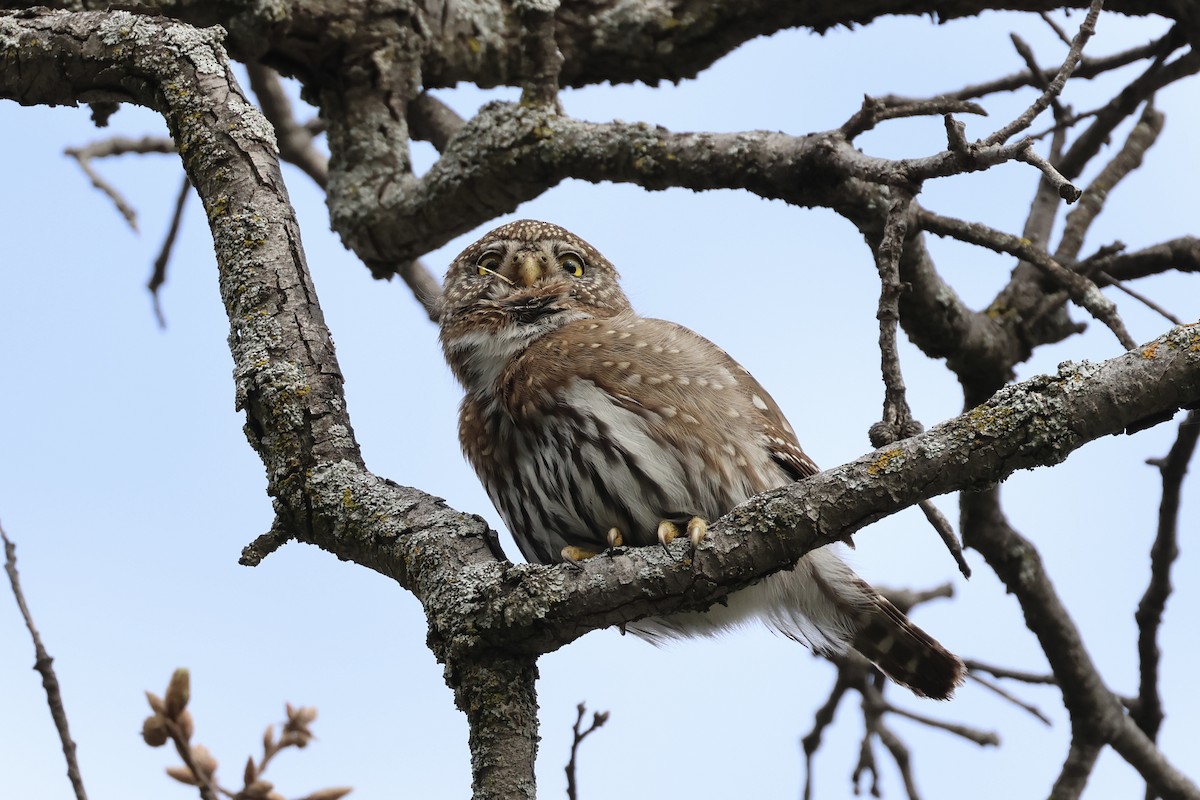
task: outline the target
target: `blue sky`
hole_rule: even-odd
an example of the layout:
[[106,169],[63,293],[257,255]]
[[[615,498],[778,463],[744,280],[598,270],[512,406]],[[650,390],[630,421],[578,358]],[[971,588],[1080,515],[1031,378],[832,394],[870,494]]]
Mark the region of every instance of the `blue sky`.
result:
[[[104,132],[90,126],[87,109],[24,108],[0,102],[0,227],[5,249],[0,277],[0,414],[0,521],[16,543],[27,597],[58,671],[91,797],[194,797],[161,772],[175,758],[140,742],[145,689],[161,692],[175,666],[191,668],[197,736],[223,764],[219,773],[230,787],[285,701],[319,707],[316,743],[280,758],[267,774],[289,798],[326,785],[354,785],[357,797],[459,798],[470,791],[465,723],[424,640],[426,623],[416,601],[388,580],[308,546],[291,543],[254,570],[237,565],[239,551],[272,521],[262,468],[241,433],[211,244],[200,205],[192,198],[161,300],[169,328],[158,330],[144,286],[182,178],[175,156],[126,156],[97,165],[140,212],[138,237],[61,151],[111,134],[165,133],[160,117],[124,107]],[[774,394],[816,461],[833,466],[869,450],[865,432],[880,410],[874,264],[854,228],[829,211],[797,209],[737,192],[647,192],[627,186],[570,181],[427,257],[439,274],[460,249],[492,226],[521,216],[552,220],[581,234],[618,265],[633,303],[644,313],[684,323],[728,349]],[[804,769],[798,743],[833,681],[832,668],[791,642],[753,628],[724,638],[657,649],[611,630],[592,634],[540,661],[541,748],[538,766],[541,796],[560,797],[576,702],[612,712],[610,722],[584,745],[579,772],[582,796],[796,797]],[[867,94],[933,94],[1022,68],[1007,35],[1018,29],[1048,65],[1065,51],[1038,19],[990,13],[981,20],[940,25],[924,19],[886,20],[859,31],[791,32],[755,41],[682,85],[601,87],[563,93],[565,111],[590,120],[645,120],[677,131],[771,129],[800,134],[841,125]],[[400,282],[376,282],[330,232],[323,196],[305,176],[285,169],[323,309],[336,341],[355,429],[371,470],[502,524],[458,451],[455,420],[459,392],[436,347],[436,332]],[[1127,695],[1137,690],[1134,611],[1145,584],[1160,486],[1144,459],[1164,455],[1175,435],[1176,421],[1141,434],[1094,442],[1058,468],[1017,474],[1003,487],[1011,520],[1037,544],[1108,685]],[[928,798],[1044,796],[1065,755],[1069,729],[1053,688],[1009,687],[1051,715],[1052,728],[970,684],[949,704],[890,696],[907,708],[1001,733],[1002,747],[988,750],[899,719],[893,727],[913,747],[918,784]],[[916,620],[961,655],[1038,672],[1046,665],[1015,604],[974,553],[975,578],[965,583],[918,512],[907,512],[859,534],[852,561],[873,582],[920,588],[951,580],[958,598],[919,609]],[[1146,165],[1110,198],[1084,250],[1121,238],[1132,249],[1195,231],[1198,201],[1177,182],[1198,173],[1196,88],[1186,82],[1159,95],[1168,124]],[[0,797],[68,798],[71,794],[26,634],[13,602],[0,601]],[[1197,523],[1195,483],[1185,487],[1182,551],[1163,632],[1164,749],[1189,770],[1200,711],[1189,675],[1200,654],[1189,621],[1200,607],[1200,572],[1190,545]],[[1019,233],[1037,175],[1018,164],[932,183],[920,198],[928,208]],[[932,238],[942,274],[971,305],[984,306],[1007,279],[1011,260]],[[901,357],[915,415],[928,426],[959,412],[962,397],[949,373],[906,343]],[[854,701],[845,704],[817,760],[817,797],[846,797],[863,724]],[[892,157],[934,153],[945,144],[940,119],[888,122],[859,141],[867,152]],[[1107,359],[1120,352],[1114,337],[1094,323],[1086,334],[1040,352],[1019,370],[1027,378],[1069,359]],[[1089,52],[1103,55],[1147,40],[1164,26],[1104,14]],[[1195,281],[1169,275],[1137,286],[1186,320],[1198,315]],[[1108,752],[1086,796],[1128,796],[1140,790],[1133,770]],[[991,133],[1031,101],[1030,94],[985,99],[991,117],[965,119],[972,139]],[[1168,324],[1122,295],[1111,293],[1138,341],[1155,338]],[[1087,110],[1111,95],[1112,82],[1069,84],[1066,101]],[[462,88],[438,94],[465,115],[503,93]],[[886,797],[902,797],[898,776],[889,767],[882,778]],[[432,149],[414,146],[417,164],[431,163]],[[955,520],[953,497],[937,502]]]

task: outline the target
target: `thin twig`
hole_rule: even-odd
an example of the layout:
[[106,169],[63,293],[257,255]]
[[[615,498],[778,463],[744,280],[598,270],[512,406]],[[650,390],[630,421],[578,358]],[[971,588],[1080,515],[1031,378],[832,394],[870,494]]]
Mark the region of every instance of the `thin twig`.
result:
[[885,704],[884,710],[934,728],[949,732],[981,746],[1000,746],[1000,737],[994,732],[981,730],[960,724],[947,722],[903,709],[889,704]]
[[1123,282],[1104,272],[1099,272],[1096,277],[1101,278],[1103,281],[1145,305],[1175,325],[1183,325],[1183,321],[1144,295],[1130,288]]
[[1026,711],[1048,726],[1052,725],[1051,720],[1038,708],[1018,698],[993,681],[983,677],[975,672],[968,672],[968,677],[999,696]]
[[1067,56],[1059,70],[1043,92],[1039,96],[1024,112],[1011,122],[998,130],[982,142],[985,145],[999,144],[1007,141],[1013,136],[1028,127],[1032,122],[1061,92],[1066,82],[1081,60],[1084,47],[1095,31],[1095,25],[1103,4],[1102,0],[1093,0],[1084,21],[1072,42]]
[[966,561],[961,541],[949,520],[942,513],[931,500],[924,500],[919,503],[919,507],[935,530],[954,560],[964,578],[970,579],[972,573],[971,568]]
[[63,153],[76,159],[77,163],[96,189],[108,196],[134,232],[138,231],[136,210],[125,199],[121,193],[97,172],[92,165],[93,159],[129,153],[175,153],[174,142],[168,137],[145,137],[136,140],[121,136],[116,136],[79,147],[66,148]]
[[[889,211],[882,238],[875,250],[875,255],[881,286],[877,312],[881,369],[885,392],[881,422],[871,427],[870,438],[873,445],[879,447],[921,432],[922,426],[914,419],[906,399],[906,390],[900,365],[897,343],[897,330],[899,319],[899,299],[905,287],[900,281],[899,264],[906,236],[912,197],[907,194],[895,202]],[[970,569],[965,560],[960,542],[949,522],[931,502],[927,500],[920,503],[921,508],[954,559],[964,577],[970,577]]]
[[1158,641],[1158,633],[1167,601],[1172,591],[1171,568],[1178,555],[1178,523],[1182,484],[1200,436],[1200,413],[1194,410],[1189,412],[1180,426],[1177,438],[1166,457],[1148,462],[1160,470],[1163,487],[1156,537],[1150,552],[1151,577],[1135,614],[1138,627],[1138,649],[1140,668],[1139,694],[1131,716],[1151,741],[1155,740],[1163,718],[1163,712],[1158,684],[1160,652]]
[[1071,39],[1064,29],[1053,20],[1047,12],[1043,11],[1038,13],[1042,19],[1055,33],[1062,42],[1070,47]]
[[610,712],[594,712],[591,724],[585,729],[581,730],[582,719],[586,713],[586,705],[582,702],[577,705],[577,718],[573,726],[573,740],[570,753],[570,758],[565,768],[567,780],[567,793],[569,800],[577,800],[576,767],[577,752],[580,745],[586,737],[606,723]]
[[419,259],[397,266],[396,272],[406,284],[422,307],[431,321],[437,322],[440,316],[443,299],[441,284],[425,264]]
[[965,113],[987,116],[986,109],[974,102],[945,97],[938,97],[922,100],[904,101],[896,102],[892,99],[864,96],[863,103],[859,110],[840,127],[847,139],[853,139],[857,136],[874,128],[878,123],[886,120],[929,115],[946,115],[954,113]]
[[815,712],[813,729],[800,740],[805,756],[805,782],[803,800],[812,800],[813,756],[820,746],[824,731],[834,720],[837,708],[850,686],[844,670],[839,667],[835,683],[825,703]]
[[[1025,62],[1039,89],[1046,91],[1050,89],[1049,81],[1038,65],[1032,49],[1022,38],[1015,33],[1010,33],[1010,39],[1013,43],[1014,47]],[[1061,122],[1066,118],[1067,112],[1056,95],[1051,100],[1051,109],[1056,122]]]
[[1138,122],[1130,132],[1117,154],[1105,165],[1086,189],[1079,204],[1067,215],[1063,234],[1059,245],[1054,254],[1054,258],[1061,263],[1075,260],[1078,256],[1086,234],[1095,218],[1100,212],[1109,194],[1121,180],[1140,167],[1147,150],[1155,144],[1164,124],[1165,116],[1148,104]]
[[[918,432],[904,430],[914,422],[906,397],[906,389],[899,362],[897,343],[897,330],[899,318],[899,299],[903,289],[899,276],[899,263],[907,232],[909,212],[912,206],[912,196],[906,195],[895,201],[888,213],[882,238],[875,250],[876,263],[881,285],[877,311],[882,376],[885,389],[882,422],[889,430],[886,438],[880,431],[873,431],[872,443],[881,446]],[[877,437],[885,440],[879,443],[874,442]]]
[[152,274],[147,284],[147,289],[151,292],[154,312],[160,329],[166,329],[166,321],[161,306],[158,290],[166,281],[167,269],[174,244],[179,230],[186,201],[191,191],[190,181],[185,173],[177,199],[169,228],[159,253],[154,262]]
[[1051,674],[1045,674],[1026,672],[997,666],[973,659],[965,659],[964,663],[969,671],[985,672],[999,678],[1010,679],[1032,684],[1057,685],[1057,679]]
[[1045,159],[1034,150],[1030,140],[1030,146],[1025,148],[1016,158],[1039,169],[1050,186],[1057,191],[1059,197],[1069,204],[1077,201],[1083,192],[1063,175],[1059,171],[1051,162]]
[[1137,343],[1129,334],[1113,303],[1102,295],[1091,280],[1068,269],[1057,262],[1050,255],[1027,240],[994,229],[980,223],[969,223],[921,209],[919,217],[922,228],[935,234],[954,238],[1000,252],[1008,253],[1034,266],[1065,289],[1074,302],[1084,308],[1113,332],[1126,350],[1134,349]]
[[915,784],[915,779],[912,772],[910,750],[896,734],[881,720],[876,729],[876,733],[894,760],[905,784],[905,789],[909,800],[919,800],[919,794]]
[[86,794],[76,756],[76,745],[70,734],[67,717],[57,677],[52,665],[53,660],[46,650],[33,620],[21,587],[16,562],[16,547],[0,525],[0,538],[3,542],[6,556],[5,568],[17,603],[33,642],[35,650],[35,669],[41,676],[51,714],[58,732],[67,764],[67,773],[77,800],[86,800]]

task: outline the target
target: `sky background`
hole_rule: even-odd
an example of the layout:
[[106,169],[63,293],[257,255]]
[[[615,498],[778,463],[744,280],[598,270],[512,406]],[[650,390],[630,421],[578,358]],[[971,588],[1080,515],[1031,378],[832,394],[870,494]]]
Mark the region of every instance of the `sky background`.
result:
[[[211,242],[199,201],[191,200],[161,298],[168,328],[159,331],[145,286],[183,175],[175,155],[126,156],[97,164],[140,213],[137,236],[61,150],[114,134],[166,134],[161,117],[124,106],[104,132],[92,127],[87,109],[24,108],[0,101],[0,420],[0,521],[16,543],[25,593],[58,671],[85,782],[92,800],[195,797],[162,773],[177,758],[140,741],[145,689],[161,693],[174,667],[191,668],[196,736],[222,762],[218,777],[235,790],[247,755],[259,755],[263,727],[282,718],[284,701],[319,708],[312,747],[282,755],[266,774],[288,798],[329,785],[354,785],[357,797],[461,798],[470,794],[466,725],[425,642],[425,620],[416,600],[385,577],[292,542],[254,569],[238,566],[239,551],[272,522],[263,469],[240,429]],[[550,220],[581,234],[616,264],[639,311],[684,323],[726,348],[773,393],[817,462],[830,467],[862,455],[882,401],[875,313],[878,288],[871,255],[851,225],[829,211],[798,209],[738,192],[643,191],[637,187],[568,181],[517,211],[453,241],[425,259],[439,275],[458,251],[494,226],[523,216]],[[581,751],[580,797],[797,798],[804,777],[800,742],[833,682],[833,668],[790,641],[758,628],[660,649],[613,631],[596,632],[540,661],[539,796],[562,797],[576,703],[612,714]],[[562,93],[566,113],[592,120],[648,121],[677,131],[769,129],[801,134],[839,126],[869,94],[931,95],[1022,69],[1008,33],[1020,31],[1045,65],[1059,64],[1066,49],[1037,17],[991,14],[940,26],[927,19],[887,19],[857,31],[787,32],[750,43],[679,86],[606,86]],[[437,348],[435,330],[401,281],[377,282],[330,231],[323,195],[304,174],[284,167],[320,299],[337,347],[352,417],[369,469],[429,492],[503,527],[456,445],[458,389]],[[1122,695],[1137,692],[1135,607],[1144,589],[1161,485],[1146,460],[1168,452],[1179,419],[1137,435],[1093,442],[1058,468],[1015,474],[1003,488],[1009,519],[1038,547],[1106,682]],[[1070,731],[1056,689],[1008,686],[1054,719],[1050,727],[970,682],[950,704],[916,700],[894,687],[888,697],[907,709],[1001,733],[1000,748],[985,748],[898,718],[891,725],[912,748],[917,783],[927,798],[1044,797],[1065,756]],[[858,534],[852,563],[879,585],[924,588],[951,581],[957,597],[918,609],[916,621],[962,656],[1037,672],[1047,665],[1017,606],[973,552],[974,578],[965,582],[919,512],[909,511]],[[1134,249],[1196,231],[1199,101],[1194,80],[1160,93],[1167,126],[1144,166],[1110,197],[1083,251],[1119,239]],[[0,797],[69,798],[61,753],[16,604],[0,597]],[[1185,483],[1180,559],[1162,633],[1163,748],[1195,780],[1200,703],[1191,675],[1200,654],[1192,623],[1200,609],[1200,566],[1194,548],[1200,493]],[[928,184],[920,199],[927,208],[1019,233],[1038,177],[1031,167],[1017,164]],[[944,278],[974,307],[984,307],[1007,280],[1012,259],[929,238]],[[962,396],[950,373],[905,342],[901,357],[914,414],[928,427],[959,412]],[[817,798],[847,797],[863,726],[855,697],[849,697],[815,761]],[[867,153],[890,157],[927,155],[944,148],[942,121],[888,122],[858,141]],[[1113,336],[1094,322],[1087,334],[1039,351],[1019,376],[1052,372],[1061,360],[1111,358],[1121,351]],[[1166,25],[1104,14],[1088,53],[1109,54],[1160,35]],[[1186,321],[1200,314],[1196,279],[1167,275],[1137,285]],[[1105,752],[1086,797],[1140,796],[1138,776],[1117,757]],[[1016,115],[1034,95],[986,97],[990,118],[964,118],[969,138],[981,138]],[[1141,66],[1104,81],[1068,83],[1065,100],[1078,110],[1096,107]],[[1109,289],[1135,339],[1152,340],[1168,323]],[[437,94],[464,115],[514,92],[462,88]],[[881,751],[885,797],[903,797],[898,775]],[[425,169],[436,154],[419,143],[413,157]],[[937,503],[957,521],[953,497]]]

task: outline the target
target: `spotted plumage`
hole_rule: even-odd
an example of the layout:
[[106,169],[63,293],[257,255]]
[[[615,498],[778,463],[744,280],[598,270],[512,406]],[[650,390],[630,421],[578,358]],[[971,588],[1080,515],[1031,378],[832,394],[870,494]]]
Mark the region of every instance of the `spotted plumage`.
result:
[[[703,536],[703,520],[716,519],[750,496],[817,473],[817,467],[801,448],[793,430],[767,391],[723,350],[681,325],[638,316],[619,287],[616,270],[598,251],[572,233],[551,224],[526,220],[499,227],[462,252],[447,272],[440,338],[449,364],[466,390],[460,417],[460,438],[464,451],[527,559],[550,564],[574,553],[592,554],[617,541],[636,546],[654,544],[677,526],[687,526],[691,536]],[[637,621],[630,629],[647,639],[714,633],[754,617],[826,653],[853,647],[917,694],[945,698],[961,680],[962,664],[853,573],[829,546],[807,554],[792,571],[775,574],[708,610]]]

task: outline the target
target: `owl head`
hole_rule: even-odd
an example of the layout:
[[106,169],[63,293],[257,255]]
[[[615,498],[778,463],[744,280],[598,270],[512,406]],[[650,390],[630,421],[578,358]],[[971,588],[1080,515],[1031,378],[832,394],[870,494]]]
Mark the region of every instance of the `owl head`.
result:
[[619,285],[616,269],[590,244],[559,226],[535,220],[519,220],[494,229],[464,250],[452,263],[446,275],[440,320],[442,345],[455,372],[467,386],[490,375],[489,365],[505,362],[538,337],[579,319],[612,317],[631,308]]

